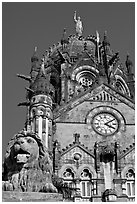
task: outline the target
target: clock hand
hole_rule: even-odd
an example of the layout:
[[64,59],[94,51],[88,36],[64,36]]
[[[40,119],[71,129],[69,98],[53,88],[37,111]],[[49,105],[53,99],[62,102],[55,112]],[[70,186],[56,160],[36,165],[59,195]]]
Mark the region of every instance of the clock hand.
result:
[[103,124],[105,125],[109,124],[109,123],[114,121],[116,119],[113,119]]
[[104,124],[107,126],[113,129],[114,129],[116,128],[108,124]]

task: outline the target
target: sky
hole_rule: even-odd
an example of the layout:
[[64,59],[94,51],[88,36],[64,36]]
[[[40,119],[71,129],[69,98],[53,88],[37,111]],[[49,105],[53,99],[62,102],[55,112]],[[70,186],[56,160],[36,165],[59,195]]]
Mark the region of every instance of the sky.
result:
[[124,66],[127,53],[129,53],[134,65],[135,63],[135,3],[133,2],[89,2],[40,2],[42,3],[34,2],[4,2],[2,5],[2,155],[4,156],[8,142],[18,132],[23,129],[26,117],[26,107],[17,107],[17,103],[25,101],[26,93],[25,87],[29,85],[25,80],[16,77],[17,73],[29,75],[31,67],[30,59],[36,45],[38,48],[38,54],[41,59],[43,54],[50,46],[58,43],[61,39],[64,27],[65,29],[66,27],[68,35],[75,34],[75,25],[73,19],[74,11],[77,11],[78,16],[80,16],[84,27],[83,36],[95,35],[96,30],[99,32],[101,40],[103,39],[104,31],[107,31],[108,37],[112,48],[114,52],[119,51],[121,61]]

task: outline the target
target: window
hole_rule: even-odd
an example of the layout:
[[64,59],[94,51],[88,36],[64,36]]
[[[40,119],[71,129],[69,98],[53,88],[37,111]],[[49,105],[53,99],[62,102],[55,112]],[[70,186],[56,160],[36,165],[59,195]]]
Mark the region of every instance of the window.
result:
[[88,169],[84,169],[81,174],[81,186],[80,184],[81,188],[81,193],[82,197],[91,197],[91,174]]
[[129,198],[130,197],[135,197],[135,174],[133,170],[131,169],[130,168],[126,174],[127,181],[126,182],[126,192]]
[[83,181],[81,182],[82,190],[81,188],[81,193],[83,197],[91,197],[91,182],[87,181]]

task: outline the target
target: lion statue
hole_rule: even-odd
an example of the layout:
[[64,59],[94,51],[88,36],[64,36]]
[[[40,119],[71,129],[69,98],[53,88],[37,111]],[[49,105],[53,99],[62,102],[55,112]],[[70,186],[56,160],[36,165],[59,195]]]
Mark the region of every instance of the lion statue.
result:
[[10,142],[9,142],[4,160],[3,167],[3,182],[2,186],[4,191],[12,191],[33,192],[57,192],[57,188],[53,185],[52,180],[52,163],[47,150],[46,148],[39,137],[34,133],[27,132],[23,130],[13,137]]

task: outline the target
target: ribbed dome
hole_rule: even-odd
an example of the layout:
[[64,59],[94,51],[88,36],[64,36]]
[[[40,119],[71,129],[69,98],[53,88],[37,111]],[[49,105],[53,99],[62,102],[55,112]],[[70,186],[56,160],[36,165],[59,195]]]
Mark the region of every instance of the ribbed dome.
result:
[[86,48],[89,53],[92,52],[90,53],[95,54],[95,50],[96,46],[95,45],[92,41],[86,40],[73,39],[69,45],[68,46],[70,56],[77,56],[77,54],[83,52],[84,50],[85,44],[86,42]]

